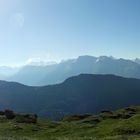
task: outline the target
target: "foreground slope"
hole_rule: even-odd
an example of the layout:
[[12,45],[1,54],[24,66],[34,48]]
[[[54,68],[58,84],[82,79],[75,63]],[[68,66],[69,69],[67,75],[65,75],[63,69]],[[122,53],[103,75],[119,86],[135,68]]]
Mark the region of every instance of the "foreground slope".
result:
[[[122,109],[120,109],[114,112],[108,110],[104,111],[97,115],[89,115],[91,114],[79,115],[67,116],[62,120],[58,122],[52,121],[47,121],[40,119],[38,119],[37,123],[32,124],[32,123],[18,123],[19,121],[19,117],[17,123],[17,118],[13,119],[14,120],[9,120],[1,116],[0,117],[0,139],[7,140],[7,139],[12,140],[16,140],[14,139],[21,140],[139,140],[140,138],[140,107],[133,106]],[[22,118],[20,118],[20,122],[22,122]]]
[[104,109],[109,109],[113,110],[118,108],[133,105],[140,105],[140,80],[128,78],[124,78],[112,75],[101,75],[83,74],[78,76],[72,77],[68,79],[64,82],[60,84],[48,86],[40,87],[31,87],[23,85],[18,83],[10,82],[0,81],[0,109],[8,108],[16,111],[25,112],[31,112],[36,113],[44,118],[59,119],[66,115],[78,113],[78,114],[89,113],[96,113]]

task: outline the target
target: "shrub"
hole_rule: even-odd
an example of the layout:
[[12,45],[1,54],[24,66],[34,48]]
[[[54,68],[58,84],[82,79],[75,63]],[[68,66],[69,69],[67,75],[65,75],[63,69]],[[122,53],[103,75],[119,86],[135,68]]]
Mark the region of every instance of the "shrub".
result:
[[5,110],[5,112],[4,113],[7,119],[14,119],[15,117],[15,115],[13,111],[11,110]]

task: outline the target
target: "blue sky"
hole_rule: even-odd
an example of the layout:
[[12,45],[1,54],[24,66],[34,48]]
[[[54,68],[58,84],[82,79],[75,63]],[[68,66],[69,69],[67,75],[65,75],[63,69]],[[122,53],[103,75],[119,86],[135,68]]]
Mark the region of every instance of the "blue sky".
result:
[[29,61],[38,61],[42,60],[49,61],[58,61],[62,59],[72,58],[81,55],[91,55],[98,56],[103,55],[127,58],[131,59],[136,57],[140,57],[140,0],[0,0],[0,65],[17,65],[26,63]]

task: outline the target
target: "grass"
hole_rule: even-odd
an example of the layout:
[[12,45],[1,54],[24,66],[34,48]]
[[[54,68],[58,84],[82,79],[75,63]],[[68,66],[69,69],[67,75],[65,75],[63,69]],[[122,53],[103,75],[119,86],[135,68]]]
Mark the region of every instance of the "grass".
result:
[[57,122],[51,121],[47,121],[39,118],[37,124],[19,123],[17,123],[16,119],[12,120],[8,120],[4,117],[0,117],[0,140],[140,140],[140,107],[130,107],[129,109],[127,108],[123,109],[113,112],[105,112],[98,115],[76,115],[64,118],[62,121]]

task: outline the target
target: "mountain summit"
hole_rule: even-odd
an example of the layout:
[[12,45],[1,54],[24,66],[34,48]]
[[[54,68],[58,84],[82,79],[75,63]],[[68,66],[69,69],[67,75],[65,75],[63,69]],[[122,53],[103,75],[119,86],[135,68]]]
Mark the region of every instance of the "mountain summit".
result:
[[113,74],[124,77],[139,78],[140,78],[140,64],[137,63],[133,61],[124,59],[116,59],[112,57],[102,56],[98,57],[88,56],[81,56],[76,59],[72,59],[65,61],[60,62],[62,63],[56,64],[52,64],[44,66],[37,66],[29,65],[22,67],[19,71],[15,73],[11,76],[5,78],[4,80],[19,82],[28,85],[35,86],[39,86],[53,84],[61,83],[62,82],[68,78],[72,76],[75,76],[81,74]]

